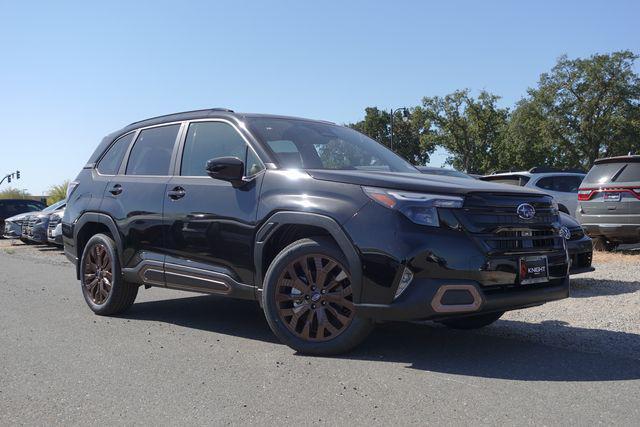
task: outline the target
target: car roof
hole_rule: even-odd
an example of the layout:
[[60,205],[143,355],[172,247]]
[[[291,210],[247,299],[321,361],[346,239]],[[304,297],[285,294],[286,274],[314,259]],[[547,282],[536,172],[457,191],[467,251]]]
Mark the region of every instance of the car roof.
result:
[[226,116],[240,119],[245,118],[268,118],[291,119],[326,123],[329,124],[335,124],[335,123],[323,120],[316,120],[298,117],[282,115],[254,113],[239,113],[227,108],[219,108],[215,108],[195,110],[173,113],[149,118],[134,122],[124,127],[121,131],[123,133],[133,129],[165,123],[214,117],[222,117]]
[[640,162],[640,155],[627,155],[625,156],[618,156],[598,159],[594,161],[594,164],[612,163],[623,162]]

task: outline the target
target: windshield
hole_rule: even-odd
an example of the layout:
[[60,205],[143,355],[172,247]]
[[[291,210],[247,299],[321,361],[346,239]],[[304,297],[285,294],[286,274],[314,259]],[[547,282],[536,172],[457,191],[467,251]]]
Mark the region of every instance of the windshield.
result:
[[66,202],[66,200],[62,200],[44,209],[42,212],[51,212],[56,210],[64,206]]
[[520,175],[501,175],[499,176],[486,176],[478,178],[484,181],[489,181],[497,183],[504,184],[519,186],[525,186],[530,178],[526,176]]
[[412,165],[382,145],[355,130],[340,126],[298,119],[254,117],[248,119],[248,127],[264,145],[270,148],[277,158],[279,165],[284,168],[351,170],[358,170],[415,173],[420,173]]

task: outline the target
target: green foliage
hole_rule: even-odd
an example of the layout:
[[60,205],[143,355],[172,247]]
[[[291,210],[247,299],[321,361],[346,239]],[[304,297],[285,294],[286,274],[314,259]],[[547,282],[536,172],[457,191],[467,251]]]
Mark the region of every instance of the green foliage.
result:
[[0,193],[0,199],[25,199],[30,198],[30,196],[26,190],[24,190],[12,187],[11,187],[1,190]]
[[[429,159],[430,154],[435,150],[435,146],[427,137],[429,130],[426,126],[424,111],[421,107],[410,108],[408,119],[403,118],[400,111],[394,111],[393,148],[396,153],[415,164],[425,164]],[[375,107],[367,107],[365,111],[364,120],[348,125],[352,128],[389,147],[391,139],[391,113]]]
[[477,98],[471,97],[468,90],[460,90],[443,97],[427,97],[423,98],[424,115],[428,126],[432,131],[427,135],[433,144],[446,148],[451,155],[446,161],[456,169],[469,173],[482,173],[492,169],[496,163],[496,158],[499,153],[495,153],[494,147],[502,142],[507,126],[509,113],[507,109],[497,107],[499,97],[486,91],[481,91]]
[[47,198],[47,204],[50,205],[64,199],[66,196],[66,191],[70,181],[66,180],[63,183],[56,185],[51,186],[49,189],[49,195]]
[[[550,72],[542,74],[536,87],[528,90],[527,95],[518,102],[512,111],[498,106],[499,96],[482,90],[476,98],[467,90],[459,90],[445,96],[424,97],[421,106],[412,108],[410,120],[403,123],[399,112],[394,121],[394,151],[416,164],[424,164],[437,146],[444,147],[450,155],[446,162],[459,170],[471,173],[488,173],[498,170],[520,170],[538,166],[588,169],[596,158],[640,152],[640,79],[632,67],[638,56],[628,50],[606,54],[597,54],[585,59],[571,59],[561,56]],[[350,126],[389,146],[390,134],[390,114],[375,107],[366,108],[364,119]]]

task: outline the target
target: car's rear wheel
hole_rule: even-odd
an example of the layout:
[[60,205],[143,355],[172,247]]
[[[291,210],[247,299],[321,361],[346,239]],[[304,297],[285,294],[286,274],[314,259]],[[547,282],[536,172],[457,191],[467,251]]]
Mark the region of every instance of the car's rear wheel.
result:
[[442,320],[441,323],[450,328],[467,330],[472,329],[478,329],[490,325],[499,319],[505,312],[493,312],[489,313],[465,317]]
[[266,318],[272,330],[280,340],[292,348],[302,353],[321,355],[329,355],[345,352],[353,348],[363,341],[373,328],[371,320],[358,318],[354,304],[353,285],[348,265],[340,249],[331,241],[325,238],[317,237],[296,241],[282,250],[271,263],[265,276],[262,300]]
[[100,315],[111,315],[120,313],[128,309],[134,303],[138,290],[138,286],[125,281],[122,275],[114,241],[111,237],[104,234],[96,234],[86,243],[81,260],[81,286],[83,295],[91,310]]

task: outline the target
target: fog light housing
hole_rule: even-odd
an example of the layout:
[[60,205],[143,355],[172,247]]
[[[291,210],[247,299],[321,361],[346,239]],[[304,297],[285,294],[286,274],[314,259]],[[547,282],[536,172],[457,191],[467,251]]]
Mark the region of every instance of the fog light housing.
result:
[[413,274],[411,270],[409,268],[405,267],[399,284],[395,294],[394,299],[398,298],[406,289],[413,279]]

